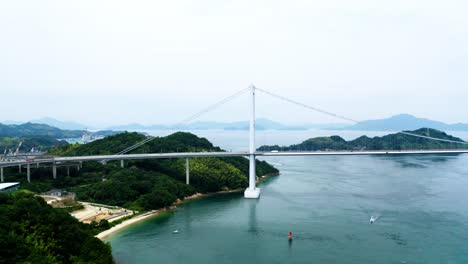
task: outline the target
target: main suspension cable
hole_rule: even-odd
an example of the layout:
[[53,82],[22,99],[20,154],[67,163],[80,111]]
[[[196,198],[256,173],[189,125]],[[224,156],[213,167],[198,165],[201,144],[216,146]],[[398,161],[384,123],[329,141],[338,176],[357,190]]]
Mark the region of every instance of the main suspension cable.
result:
[[[223,105],[241,95],[246,92],[250,88],[245,88],[211,105],[192,115],[184,119],[175,125],[175,126],[180,125],[184,125],[196,119],[204,114],[214,110],[222,105]],[[133,150],[151,141],[157,137],[154,136],[149,136],[143,140],[115,154],[116,155],[121,155]]]
[[[273,97],[305,108],[331,116],[344,120],[349,121],[356,124],[360,122],[360,121],[337,114],[324,110],[305,104],[288,98],[271,92],[265,90],[260,88],[255,89]],[[443,139],[416,134],[404,131],[400,131],[396,133],[398,133],[415,137],[423,138],[427,139],[440,141],[453,143],[464,144],[468,144],[468,142]]]
[[349,121],[354,123],[358,123],[359,121],[340,115],[327,111],[308,105],[302,103],[285,97],[277,94],[272,93],[268,91],[258,88],[255,89],[258,90],[264,93],[281,100],[286,101],[293,104],[324,114],[338,118],[344,120]]

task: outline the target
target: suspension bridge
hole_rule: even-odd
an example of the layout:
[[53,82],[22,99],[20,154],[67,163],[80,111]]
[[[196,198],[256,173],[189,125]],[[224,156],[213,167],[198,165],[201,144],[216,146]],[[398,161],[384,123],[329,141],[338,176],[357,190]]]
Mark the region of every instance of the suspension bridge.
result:
[[256,87],[252,85],[251,86],[236,93],[196,113],[181,121],[180,124],[188,124],[202,115],[215,109],[241,95],[248,92],[250,96],[249,145],[248,151],[226,152],[201,152],[128,154],[130,152],[134,150],[156,138],[153,136],[149,136],[143,140],[113,155],[76,156],[70,157],[50,157],[0,162],[0,181],[4,182],[4,167],[18,166],[20,173],[22,168],[26,168],[28,183],[31,179],[31,168],[51,167],[54,180],[57,176],[57,167],[66,167],[68,176],[70,172],[70,167],[75,167],[79,171],[83,162],[96,161],[106,162],[109,161],[120,161],[122,167],[125,166],[124,160],[167,159],[186,158],[186,184],[190,184],[190,158],[213,157],[234,157],[239,156],[248,157],[249,161],[249,185],[244,194],[244,198],[259,198],[260,194],[260,189],[256,187],[255,161],[256,157],[269,156],[307,156],[330,155],[381,155],[436,154],[453,154],[468,153],[468,146],[468,142],[443,139],[401,131],[399,133],[415,137],[451,143],[467,145],[467,149],[437,150],[390,150],[368,151],[363,150],[359,151],[285,151],[263,152],[256,150],[255,139],[255,95],[257,91],[298,106],[336,118],[354,123],[358,123],[359,121],[299,102],[291,99]]

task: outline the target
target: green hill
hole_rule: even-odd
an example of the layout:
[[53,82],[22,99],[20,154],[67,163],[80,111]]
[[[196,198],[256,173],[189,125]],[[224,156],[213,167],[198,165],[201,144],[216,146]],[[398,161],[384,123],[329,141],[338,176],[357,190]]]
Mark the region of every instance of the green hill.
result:
[[80,223],[64,210],[52,208],[41,198],[28,193],[19,192],[12,194],[6,194],[0,193],[0,263],[99,263],[103,264],[114,263],[110,246],[94,237],[95,233],[93,226]]
[[[227,158],[190,158],[190,185],[185,185],[185,159],[161,159],[128,161],[124,169],[120,168],[120,162],[109,162],[105,164],[97,162],[85,162],[80,172],[73,170],[69,178],[64,170],[59,168],[59,178],[53,181],[50,176],[50,169],[32,169],[32,183],[28,184],[24,179],[24,175],[19,176],[16,169],[12,168],[4,175],[17,175],[15,180],[22,180],[22,187],[38,192],[47,190],[51,188],[65,188],[77,193],[78,199],[82,200],[126,207],[137,210],[148,210],[160,208],[172,204],[175,200],[180,199],[198,192],[204,193],[243,188],[248,186],[248,159],[241,157],[231,157]],[[85,144],[71,144],[52,149],[49,153],[54,155],[71,156],[111,154],[116,153],[144,139],[143,135],[136,133],[123,133]],[[219,147],[215,147],[208,140],[189,133],[179,132],[168,136],[156,138],[130,153],[184,152],[207,151],[222,151]],[[257,169],[256,174],[259,176],[278,173],[277,169],[263,161],[257,161]]]
[[[262,151],[270,151],[274,150],[285,151],[308,151],[341,150],[405,150],[428,149],[459,149],[468,148],[468,144],[451,143],[412,136],[399,133],[395,133],[380,137],[376,137],[370,138],[366,136],[362,136],[349,142],[338,136],[323,137],[319,137],[308,139],[299,144],[287,146],[280,146],[276,145],[272,146],[262,146],[257,150]],[[438,130],[425,128],[423,128],[413,131],[406,131],[411,133],[441,139],[454,141],[465,142],[462,139],[454,137]]]

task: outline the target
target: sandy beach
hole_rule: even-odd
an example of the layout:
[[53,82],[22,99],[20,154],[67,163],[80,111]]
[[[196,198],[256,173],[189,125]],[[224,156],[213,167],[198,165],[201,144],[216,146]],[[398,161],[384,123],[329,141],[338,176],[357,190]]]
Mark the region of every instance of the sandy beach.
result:
[[95,236],[96,237],[102,240],[104,239],[113,233],[126,227],[130,225],[148,218],[168,210],[154,210],[134,217],[123,222],[109,229],[102,232]]

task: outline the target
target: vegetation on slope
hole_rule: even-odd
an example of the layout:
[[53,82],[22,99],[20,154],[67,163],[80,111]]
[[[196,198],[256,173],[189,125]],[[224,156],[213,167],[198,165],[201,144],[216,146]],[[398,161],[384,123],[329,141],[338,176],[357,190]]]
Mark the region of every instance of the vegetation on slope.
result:
[[169,206],[177,199],[182,199],[195,193],[195,189],[192,186],[186,185],[164,174],[156,172],[150,172],[133,167],[126,169],[112,169],[104,181],[84,186],[77,186],[71,189],[78,193],[79,199],[87,201],[120,206],[137,210],[150,210]]
[[[299,144],[281,147],[277,145],[271,146],[263,146],[258,149],[261,151],[270,151],[274,150],[287,151],[298,151],[307,150],[311,151],[338,150],[404,150],[427,149],[455,149],[468,148],[467,144],[452,143],[448,142],[434,140],[397,133],[395,134],[391,134],[381,137],[376,137],[370,138],[366,136],[362,136],[349,142],[338,136],[324,137],[318,137],[309,139]],[[453,141],[465,142],[461,139],[448,135],[444,132],[434,129],[422,128],[417,130],[408,132],[415,134]]]
[[80,223],[64,210],[54,209],[46,204],[44,200],[29,193],[19,192],[12,194],[6,194],[0,193],[0,263],[113,263],[110,246],[95,238],[92,226]]

